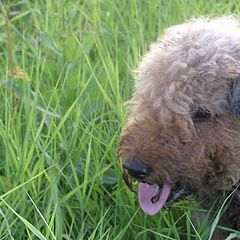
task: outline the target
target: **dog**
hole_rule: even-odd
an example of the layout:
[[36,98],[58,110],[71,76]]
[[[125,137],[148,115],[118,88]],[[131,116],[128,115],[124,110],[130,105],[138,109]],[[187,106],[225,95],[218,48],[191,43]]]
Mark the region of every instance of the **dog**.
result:
[[136,72],[133,98],[127,103],[129,115],[120,137],[119,156],[122,162],[123,170],[123,177],[128,186],[132,190],[132,179],[138,180],[138,200],[143,211],[149,215],[156,215],[165,205],[170,205],[178,200],[190,195],[200,202],[203,206],[210,208],[220,195],[233,191],[233,199],[223,218],[224,225],[240,231],[240,196],[238,188],[240,181],[240,24],[239,19],[233,15],[213,18],[197,18],[185,23],[168,28],[163,35],[156,42],[152,44],[149,51],[143,57]]

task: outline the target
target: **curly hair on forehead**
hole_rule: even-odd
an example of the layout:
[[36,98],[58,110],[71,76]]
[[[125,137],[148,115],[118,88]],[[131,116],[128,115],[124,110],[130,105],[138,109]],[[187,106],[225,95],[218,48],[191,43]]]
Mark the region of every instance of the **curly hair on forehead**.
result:
[[[128,103],[129,116],[121,134],[120,149],[120,157],[123,163],[125,181],[131,186],[131,178],[136,178],[139,182],[138,196],[140,205],[145,212],[151,215],[156,214],[166,203],[174,201],[192,193],[198,199],[211,199],[214,203],[219,193],[235,189],[240,183],[240,50],[240,35],[239,18],[232,16],[226,16],[218,18],[210,19],[205,18],[193,19],[186,23],[168,28],[163,36],[150,46],[150,50],[143,57],[136,72],[134,94]],[[240,217],[237,217],[231,226],[240,226]],[[237,208],[232,206],[229,211]]]
[[[159,38],[155,43],[151,45],[150,50],[143,58],[139,66],[135,83],[135,93],[133,98],[130,102],[132,107],[131,112],[136,115],[143,114],[151,109],[157,111],[160,119],[164,121],[166,112],[170,111],[169,115],[174,112],[182,115],[188,115],[194,105],[205,105],[212,113],[223,113],[228,105],[227,99],[225,96],[229,85],[229,81],[240,75],[240,31],[238,19],[229,16],[229,17],[213,19],[197,19],[183,25],[178,25],[168,29],[163,37]],[[163,110],[164,114],[161,114]]]

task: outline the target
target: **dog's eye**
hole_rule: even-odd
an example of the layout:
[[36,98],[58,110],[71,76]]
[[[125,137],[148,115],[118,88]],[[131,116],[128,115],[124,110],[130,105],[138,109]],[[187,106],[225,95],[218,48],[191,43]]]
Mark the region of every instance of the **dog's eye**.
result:
[[192,114],[191,119],[192,117],[193,122],[200,122],[208,119],[212,116],[211,115],[210,111],[202,107],[198,107]]

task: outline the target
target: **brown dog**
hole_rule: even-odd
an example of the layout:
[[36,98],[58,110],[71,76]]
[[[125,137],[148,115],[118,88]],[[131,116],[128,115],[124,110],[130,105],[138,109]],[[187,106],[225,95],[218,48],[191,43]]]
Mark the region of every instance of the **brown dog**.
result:
[[[130,115],[122,132],[120,146],[120,157],[123,162],[124,171],[123,175],[126,182],[131,189],[131,178],[139,180],[138,195],[141,208],[149,215],[155,215],[166,203],[170,203],[187,195],[193,194],[197,199],[201,199],[204,205],[210,206],[220,194],[236,189],[240,181],[240,32],[239,21],[234,17],[223,17],[212,19],[199,19],[167,29],[165,35],[152,45],[149,52],[143,57],[137,72],[134,96],[128,103]],[[233,201],[223,222],[230,222],[233,228],[240,230],[240,201]]]

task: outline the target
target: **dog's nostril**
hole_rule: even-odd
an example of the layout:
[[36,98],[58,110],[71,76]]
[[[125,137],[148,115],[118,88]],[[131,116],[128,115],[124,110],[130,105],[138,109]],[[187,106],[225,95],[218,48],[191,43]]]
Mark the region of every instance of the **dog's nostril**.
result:
[[139,178],[142,179],[146,177],[152,172],[152,168],[148,165],[144,163],[134,162],[128,161],[124,161],[123,165],[123,169],[124,167],[132,177],[139,179]]

